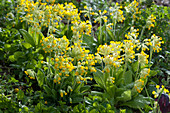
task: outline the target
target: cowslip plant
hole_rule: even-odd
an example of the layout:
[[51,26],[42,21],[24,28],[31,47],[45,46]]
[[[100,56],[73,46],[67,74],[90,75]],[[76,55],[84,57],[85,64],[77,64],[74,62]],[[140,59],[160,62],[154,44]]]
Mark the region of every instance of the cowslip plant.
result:
[[[153,48],[159,52],[161,43],[161,38],[157,38],[159,37],[154,35],[150,39],[146,39],[142,41],[141,42],[138,38],[139,33],[136,32],[140,30],[138,30],[133,27],[132,27],[130,32],[124,36],[128,39],[127,40],[119,41],[113,42],[115,41],[111,41],[110,44],[100,45],[97,50],[96,56],[96,60],[101,64],[101,68],[98,68],[96,73],[94,73],[94,78],[100,88],[104,89],[103,97],[108,99],[109,102],[114,106],[128,106],[134,108],[144,108],[144,105],[150,103],[149,100],[153,100],[149,97],[145,97],[140,94],[145,86],[147,82],[150,75],[150,65],[148,66],[148,62],[150,64],[150,61],[148,61],[149,55],[147,55],[146,50],[150,50],[151,54],[152,54],[153,50],[152,49]],[[150,60],[151,60],[152,55],[150,56]],[[146,40],[150,40],[148,41],[146,43]],[[149,45],[151,49],[149,49],[149,46],[148,48]]]
[[[47,27],[47,34],[41,37],[41,40],[39,40],[41,46],[47,56],[45,60],[38,61],[38,62],[34,70],[33,69],[29,69],[25,72],[27,76],[31,79],[35,79],[38,81],[38,85],[44,90],[44,99],[46,99],[45,103],[50,104],[55,103],[60,106],[67,106],[83,101],[83,95],[87,94],[83,92],[87,91],[91,87],[85,84],[92,79],[89,75],[97,70],[94,68],[95,62],[94,55],[88,54],[89,50],[85,49],[82,45],[83,34],[89,35],[91,32],[91,25],[89,21],[84,22],[80,20],[78,10],[72,3],[70,3],[47,5],[46,3],[36,2],[25,0],[21,0],[19,5],[17,9],[19,14],[24,10],[26,14],[21,17],[21,21],[26,21],[33,28],[31,32],[41,33],[42,28]],[[60,38],[55,38],[55,30],[61,32],[61,26],[64,24],[60,21],[67,21],[67,32],[69,27],[69,23],[73,24],[71,27],[73,34],[71,41],[65,35]],[[65,112],[69,109],[69,106],[65,109],[63,107],[59,110]],[[35,35],[31,37],[36,38]]]
[[[96,70],[93,66],[95,65],[95,61],[93,57],[95,56],[88,54],[90,52],[84,48],[81,47],[81,43],[73,43],[75,44],[71,46],[70,47],[69,42],[65,35],[61,38],[56,38],[53,36],[51,34],[49,38],[48,36],[48,42],[45,38],[42,42],[44,50],[45,51],[49,52],[50,54],[54,54],[54,56],[49,56],[46,61],[41,61],[41,68],[38,67],[38,71],[37,73],[29,68],[26,72],[26,74],[28,74],[32,79],[36,78],[40,86],[44,89],[47,94],[47,102],[50,103],[54,102],[60,105],[68,105],[72,103],[78,103],[83,100],[84,91],[89,90],[90,86],[84,84],[87,84],[88,80],[92,80],[92,78],[88,76],[91,72],[95,72]],[[51,44],[50,49],[46,46],[50,45]],[[52,43],[50,43],[50,39],[51,41]],[[49,99],[50,97],[52,100]]]
[[[99,21],[100,24],[98,40],[99,44],[103,43],[102,38],[103,26],[103,22],[107,30],[114,26],[114,38],[116,34],[116,24],[125,20],[122,9],[122,7],[115,3],[115,7],[110,7],[110,15],[113,22],[108,24],[107,10],[102,11],[100,10],[96,13],[90,8],[85,7],[85,10],[81,12],[88,16],[89,20],[81,21],[79,16],[78,9],[71,3],[57,4],[49,5],[45,3],[22,0],[17,9],[19,13],[23,13],[27,14],[20,17],[21,21],[26,21],[33,28],[33,32],[41,33],[42,29],[43,28],[47,29],[47,33],[40,39],[41,46],[47,56],[47,58],[37,62],[36,70],[29,69],[25,72],[30,79],[36,79],[40,87],[45,91],[44,95],[46,100],[45,103],[50,104],[57,103],[55,104],[63,107],[62,112],[66,112],[69,108],[64,109],[64,107],[83,101],[84,92],[88,90],[91,86],[86,85],[92,78],[90,77],[91,73],[94,73],[94,78],[98,85],[104,92],[102,95],[110,105],[117,107],[118,106],[128,106],[134,108],[143,108],[145,104],[149,104],[149,97],[147,98],[140,94],[147,83],[151,65],[152,53],[155,51],[159,52],[161,49],[161,38],[154,35],[149,39],[140,40],[142,39],[137,37],[139,36],[138,29],[131,27],[130,32],[125,35],[128,40],[116,41],[111,41],[107,43],[107,32],[104,40],[106,43],[103,45],[99,45],[95,54],[89,54],[89,50],[82,46],[82,42],[85,35],[91,35],[92,25],[91,15],[97,16],[95,22]],[[55,32],[62,32],[62,26],[66,26],[66,31],[69,31],[70,22],[72,34],[71,40],[66,36],[61,33],[58,39]],[[138,3],[135,1],[126,8],[124,9],[137,13],[137,9]],[[153,27],[153,18],[150,18],[148,23],[149,27]],[[150,50],[150,59],[148,62],[149,55],[146,54],[146,50]],[[95,64],[102,64],[96,70]],[[64,21],[68,25],[63,25]],[[143,33],[141,33],[140,37],[142,37]]]

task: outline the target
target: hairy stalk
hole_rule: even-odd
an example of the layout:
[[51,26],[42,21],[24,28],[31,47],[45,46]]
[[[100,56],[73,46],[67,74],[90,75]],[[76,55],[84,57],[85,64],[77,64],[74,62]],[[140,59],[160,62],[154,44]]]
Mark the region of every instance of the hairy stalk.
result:
[[142,37],[145,30],[145,27],[147,26],[143,26],[143,28],[141,32],[141,34],[139,39],[140,41]]
[[101,22],[101,17],[100,19],[100,37],[99,41],[101,45],[102,41],[102,32],[101,25],[102,27]]
[[149,65],[149,69],[151,66],[151,62],[153,50],[152,46],[150,46],[150,54]]
[[115,19],[114,26],[114,37],[116,40],[116,32],[115,34],[116,30],[115,32],[116,28],[116,24],[117,24]]
[[[146,88],[146,86],[144,86],[145,90],[146,93],[149,98],[150,96]],[[153,105],[150,98],[149,99],[149,100],[151,104],[151,105],[153,109]]]
[[47,33],[47,38],[50,34],[50,23],[49,21],[49,25]]
[[[125,79],[125,74],[127,67],[127,63],[128,63],[126,59],[125,61],[125,66],[123,72],[123,76]],[[124,82],[125,84],[125,80],[124,78]]]
[[137,70],[135,78],[135,81],[138,77],[139,66],[139,62],[138,60]]
[[70,20],[68,18],[67,25],[67,35],[68,37],[69,29],[69,24]]
[[107,33],[106,22],[105,23],[105,43],[107,43]]

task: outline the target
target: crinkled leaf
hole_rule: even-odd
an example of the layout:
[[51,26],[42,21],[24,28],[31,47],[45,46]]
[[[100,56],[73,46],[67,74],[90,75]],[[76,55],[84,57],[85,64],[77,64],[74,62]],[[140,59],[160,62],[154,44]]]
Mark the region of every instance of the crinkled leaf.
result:
[[138,95],[138,96],[133,99],[133,100],[126,102],[120,105],[123,106],[127,106],[133,108],[144,108],[144,106],[150,104],[150,103],[149,99],[154,100],[150,97],[145,97],[142,95]]
[[21,44],[27,49],[31,48],[33,46],[29,43],[26,42]]
[[31,38],[31,36],[26,30],[22,29],[19,30],[20,32],[23,36],[26,42],[30,44],[34,47],[35,47],[35,42],[33,38],[32,36]]
[[94,79],[97,83],[102,89],[106,89],[105,86],[104,79],[104,75],[102,71],[98,69],[97,70],[94,74]]
[[130,71],[125,72],[125,83],[126,85],[131,83],[132,81],[132,71],[128,70]]
[[128,101],[132,99],[131,94],[131,90],[126,90],[128,91],[124,91],[121,95],[121,96],[116,98],[118,103],[119,100],[120,101],[124,101],[124,102]]
[[40,87],[43,85],[44,81],[44,73],[40,70],[38,70],[37,75],[37,80]]

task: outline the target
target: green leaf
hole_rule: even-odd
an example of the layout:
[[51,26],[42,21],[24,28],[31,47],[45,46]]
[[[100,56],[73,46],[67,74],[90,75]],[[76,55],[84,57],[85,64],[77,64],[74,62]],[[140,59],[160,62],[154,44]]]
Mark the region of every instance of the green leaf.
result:
[[88,97],[84,97],[85,103],[90,104],[90,105],[94,102]]
[[110,98],[113,98],[115,95],[116,86],[111,83],[112,84],[107,85],[106,89],[107,87],[107,94],[109,94]]
[[96,109],[93,109],[89,112],[92,113],[100,113],[96,111]]
[[10,44],[5,44],[4,47],[5,50],[10,50],[11,46]]
[[39,54],[38,58],[39,60],[43,60],[44,58],[42,54]]
[[33,32],[35,31],[31,28],[33,27],[29,27],[28,30],[28,32],[33,39],[34,39],[35,45],[38,45],[39,38],[39,34],[37,32]]
[[138,64],[139,64],[137,60],[135,63],[132,63],[132,67],[134,72],[136,72],[138,68]]
[[27,49],[31,48],[33,46],[29,43],[26,42],[21,44]]
[[46,85],[43,86],[43,87],[47,94],[50,95],[52,94],[50,93],[52,93],[50,88]]
[[149,74],[150,77],[152,77],[158,74],[157,73],[157,72],[153,70],[151,70]]
[[84,101],[83,96],[78,94],[75,94],[71,96],[72,100],[72,103],[79,103],[83,101]]
[[120,31],[118,37],[119,37],[125,33],[130,27],[130,25],[125,25]]
[[97,70],[94,74],[94,79],[101,88],[106,90],[104,80],[104,75],[102,71],[98,69]]
[[22,29],[19,30],[20,32],[23,36],[26,42],[30,44],[34,47],[35,47],[35,42],[33,38],[32,36],[31,38],[31,36],[26,30]]
[[113,32],[110,31],[112,30],[106,30],[108,34],[111,38],[112,39],[114,39]]
[[132,81],[132,71],[128,70],[130,71],[125,72],[125,83],[126,85],[131,83]]
[[115,76],[116,81],[115,82],[116,86],[119,86],[122,82],[123,84],[124,79],[123,74],[123,69],[121,68],[120,67],[116,74],[116,78]]
[[24,56],[24,53],[20,51],[18,51],[14,53],[14,57],[17,59],[18,59]]
[[124,102],[128,101],[132,99],[131,94],[131,90],[126,90],[128,91],[124,91],[121,95],[121,96],[116,98],[118,103],[119,100],[120,101],[124,101]]
[[103,96],[103,93],[101,92],[95,91],[91,91],[91,95],[94,95]]
[[42,71],[38,70],[37,75],[37,80],[40,87],[43,85],[44,81],[44,73]]
[[24,98],[24,92],[22,90],[19,90],[18,94],[17,92],[17,97],[20,101],[21,100]]
[[149,99],[154,100],[150,97],[145,97],[142,95],[140,95],[136,97],[132,100],[124,103],[119,106],[127,106],[133,108],[144,108],[146,104],[147,105],[151,103],[150,102]]
[[14,56],[15,55],[11,55],[10,54],[9,59],[11,62],[15,62],[16,60]]
[[80,92],[82,93],[89,90],[91,87],[92,86],[87,85],[85,86],[84,86],[80,88]]
[[94,41],[95,42],[93,37],[91,36],[85,35],[84,33],[83,38],[83,42],[87,44],[88,47],[89,45],[90,49],[93,49],[94,44],[95,45]]

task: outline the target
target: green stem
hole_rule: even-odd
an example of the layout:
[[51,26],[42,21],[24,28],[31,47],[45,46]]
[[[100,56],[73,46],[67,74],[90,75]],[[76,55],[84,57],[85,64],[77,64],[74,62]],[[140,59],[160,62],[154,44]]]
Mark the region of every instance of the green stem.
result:
[[139,59],[138,61],[137,70],[135,78],[135,81],[137,77],[138,79],[137,74],[138,76],[139,66]]
[[101,22],[101,17],[100,19],[100,37],[99,41],[100,43],[99,44],[103,43],[102,42],[102,35]]
[[115,34],[116,30],[115,32],[116,28],[116,23],[117,25],[116,20],[115,18],[114,27],[114,37],[116,40],[116,32]]
[[47,34],[47,38],[50,34],[50,21],[49,23],[48,31]]
[[70,20],[68,20],[67,23],[67,36],[68,38],[69,28],[69,24]]
[[151,62],[153,50],[152,46],[150,46],[150,54],[149,65],[149,69],[151,66]]
[[[146,86],[144,86],[147,96],[150,97],[148,92],[146,88]],[[153,109],[153,105],[150,98],[149,99],[149,100],[151,104],[151,105]]]
[[[127,67],[127,63],[128,63],[126,59],[125,61],[125,66],[123,72],[123,76],[125,79],[125,74]],[[125,84],[125,80],[124,78],[124,82]]]
[[51,61],[50,63],[51,57],[51,51],[50,54],[49,59],[48,70],[48,74],[50,74],[50,78],[51,78],[50,67],[50,65]]
[[140,107],[137,108],[139,109],[141,113],[144,113]]
[[142,37],[145,30],[145,27],[147,26],[143,26],[143,28],[141,32],[141,34],[139,39],[140,41]]
[[107,33],[106,22],[105,23],[105,43],[107,43]]

